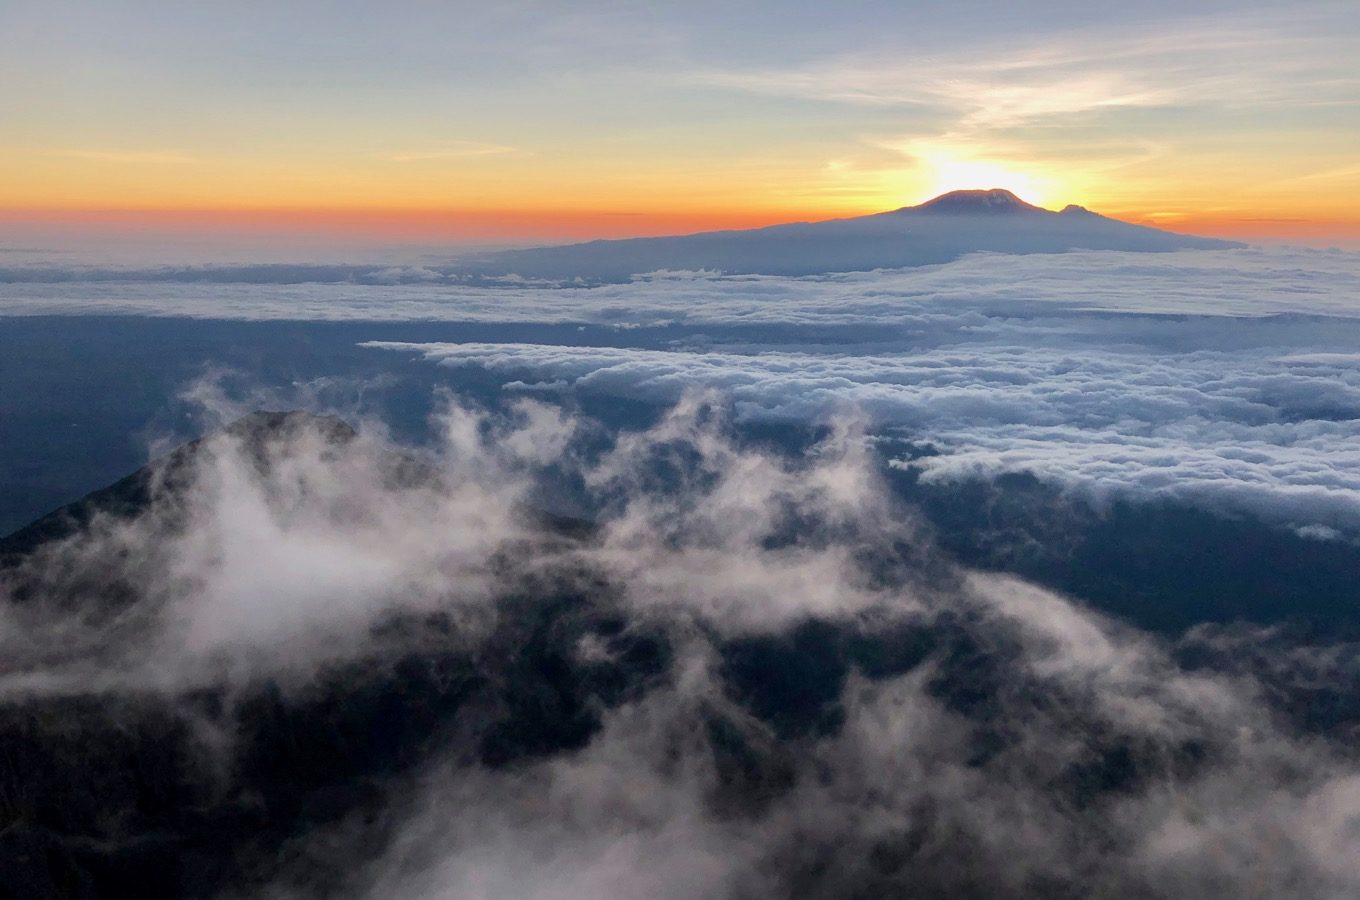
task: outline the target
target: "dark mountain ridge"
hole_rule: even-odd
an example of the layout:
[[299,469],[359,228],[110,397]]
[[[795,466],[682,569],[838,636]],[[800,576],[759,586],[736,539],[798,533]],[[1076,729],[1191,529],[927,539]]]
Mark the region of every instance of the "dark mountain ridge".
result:
[[[1141,793],[1184,787],[1233,763],[1235,749],[1212,718],[1150,735],[1091,702],[1084,678],[1070,683],[1045,675],[1023,633],[958,592],[951,570],[929,584],[954,599],[931,617],[885,607],[856,616],[809,616],[766,632],[729,634],[630,604],[618,575],[550,547],[593,540],[551,521],[506,550],[491,626],[484,634],[460,629],[457,603],[396,609],[376,620],[356,652],[316,664],[301,681],[262,668],[249,678],[145,684],[66,681],[54,691],[37,690],[46,662],[0,659],[0,806],[0,899],[61,897],[394,896],[368,879],[434,783],[471,785],[445,802],[438,846],[445,853],[472,812],[459,805],[480,790],[492,805],[515,802],[514,787],[619,736],[606,728],[610,718],[654,709],[656,730],[639,765],[698,779],[693,802],[702,819],[760,837],[753,866],[765,888],[720,896],[1076,897],[1098,877],[1108,896],[1178,896],[1143,881],[1142,870],[1105,875],[1132,850],[1108,821]],[[101,522],[150,517],[149,543],[185,525],[175,505],[193,500],[196,464],[225,445],[266,481],[299,460],[320,476],[342,476],[363,438],[340,419],[268,411],[248,416],[6,539],[0,573],[1,612],[31,617],[45,610],[13,593],[27,566],[53,570],[47,590],[81,584],[78,594],[48,605],[93,625],[93,652],[124,642],[123,664],[147,652],[135,615],[108,621],[79,607],[108,604],[106,572],[121,568],[124,547],[96,553]],[[1016,884],[960,821],[960,808],[1008,793],[1027,784],[1025,816],[1050,814],[1095,854],[1089,868],[1045,864]],[[891,758],[905,773],[899,783],[872,757],[861,767],[851,726],[866,695],[911,687],[942,716],[947,742],[921,750],[895,732]],[[1316,728],[1346,735],[1360,717],[1350,690],[1300,694],[1285,677],[1278,689],[1280,709],[1319,708],[1329,717]],[[426,490],[439,473],[393,453],[378,466],[385,491]],[[1250,668],[1254,661],[1217,646],[1210,635],[1190,648],[1197,668]],[[685,694],[696,644],[711,661],[713,691]],[[915,761],[947,751],[963,755],[942,779]],[[156,598],[139,595],[136,566],[117,603],[129,611]],[[966,804],[937,784],[972,783]],[[526,831],[561,810],[531,808]],[[863,828],[866,808],[887,825]],[[62,640],[60,654],[89,658]],[[610,755],[611,771],[634,755]],[[643,768],[622,773],[625,789]],[[823,829],[809,841],[806,821]]]
[[919,205],[871,215],[825,221],[784,224],[749,230],[714,231],[681,236],[611,240],[501,252],[468,268],[477,275],[514,274],[529,278],[623,281],[636,274],[662,270],[710,270],[733,274],[803,275],[918,266],[948,262],[972,252],[1055,253],[1081,249],[1158,252],[1187,249],[1230,249],[1243,247],[1241,243],[1179,234],[1109,218],[1071,204],[1058,213],[1032,205],[1003,189],[953,191]]

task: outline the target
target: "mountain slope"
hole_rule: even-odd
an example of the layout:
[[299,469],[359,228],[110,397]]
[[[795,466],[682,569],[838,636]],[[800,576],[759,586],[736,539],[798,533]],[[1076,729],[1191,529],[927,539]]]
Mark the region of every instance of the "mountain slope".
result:
[[[522,519],[489,459],[466,439],[432,468],[338,419],[264,411],[187,446],[11,540],[0,582],[0,898],[353,897],[1053,897],[1356,896],[1352,831],[1333,803],[1357,777],[1353,644],[1322,649],[1323,667],[1283,629],[1194,632],[1176,649],[1017,581],[956,569],[888,508],[857,518],[883,491],[870,477],[848,500],[826,504],[824,486],[858,481],[819,444],[813,469],[711,449],[664,426],[654,455],[630,455],[629,483],[648,510],[613,514],[579,539]],[[1169,862],[1145,850],[1192,828]],[[1269,843],[1279,862],[1264,870],[1239,862]],[[738,471],[737,486],[711,478],[715,459]],[[1188,825],[1183,809],[1233,812]],[[648,490],[651,468],[678,475]],[[1023,502],[1011,519],[1039,517]]]
[[478,274],[513,274],[533,278],[626,281],[631,275],[660,270],[715,270],[733,274],[803,275],[944,263],[971,252],[1050,253],[1076,249],[1142,251],[1167,251],[1183,249],[1227,249],[1243,246],[1233,242],[1177,234],[1108,218],[1073,205],[1057,213],[1027,204],[1006,190],[956,191],[917,206],[866,216],[809,223],[793,223],[751,230],[708,232],[683,236],[599,241],[556,247],[545,247],[496,253],[474,268]]

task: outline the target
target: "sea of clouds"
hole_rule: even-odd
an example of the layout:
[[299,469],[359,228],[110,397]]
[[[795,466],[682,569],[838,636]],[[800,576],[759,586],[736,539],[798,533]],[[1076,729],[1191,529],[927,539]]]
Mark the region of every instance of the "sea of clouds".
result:
[[0,315],[123,314],[254,320],[312,320],[536,322],[617,324],[624,327],[673,322],[693,324],[861,324],[950,329],[968,325],[968,314],[1029,316],[1095,310],[1150,314],[1229,316],[1298,315],[1353,316],[1360,287],[1360,253],[1297,248],[1251,248],[1239,250],[1142,253],[1099,251],[1020,255],[979,253],[943,265],[802,277],[673,272],[650,273],[625,284],[578,285],[528,282],[511,276],[492,284],[470,284],[457,266],[217,265],[145,268],[81,266],[0,267]]
[[[1019,256],[981,253],[941,266],[795,278],[658,272],[626,284],[569,287],[505,283],[493,286],[461,284],[454,268],[207,267],[120,271],[117,280],[105,269],[13,269],[0,278],[0,315],[118,314],[244,319],[558,323],[616,328],[615,347],[528,343],[372,343],[449,366],[474,366],[504,374],[507,387],[527,391],[588,390],[670,404],[695,386],[729,391],[741,416],[808,420],[846,406],[864,411],[873,430],[935,445],[943,454],[910,463],[938,480],[1025,470],[1092,496],[1168,497],[1251,514],[1321,540],[1360,535],[1360,256],[1340,251],[1253,248],[1244,250],[1159,253],[1081,252]],[[666,342],[629,342],[630,331],[666,328]]]

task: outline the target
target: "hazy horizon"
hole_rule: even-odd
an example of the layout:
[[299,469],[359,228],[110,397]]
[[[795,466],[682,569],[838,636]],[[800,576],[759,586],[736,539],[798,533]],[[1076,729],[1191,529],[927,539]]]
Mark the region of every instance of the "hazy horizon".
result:
[[[101,213],[93,223],[89,214],[46,213],[31,216],[0,211],[0,266],[257,264],[308,263],[417,265],[446,264],[491,251],[624,238],[678,236],[717,230],[743,230],[802,221],[815,222],[848,218],[842,213],[798,219],[711,221],[683,217],[642,227],[611,229],[589,223],[543,226],[541,232],[523,232],[523,218],[511,217],[499,227],[489,227],[483,217],[425,217],[443,221],[444,237],[416,231],[395,235],[371,228],[362,216],[339,223],[318,222],[314,216],[284,216],[283,226],[276,221],[253,223],[249,214],[234,216],[236,227],[227,227],[210,217],[167,213],[116,211]],[[1239,240],[1254,246],[1360,250],[1360,235],[1320,228],[1286,235],[1259,235],[1234,229],[1194,231],[1166,223],[1119,219],[1177,233]],[[1066,203],[1041,208],[1058,210]],[[890,210],[871,210],[868,215]]]
[[1360,51],[1356,7],[1343,2],[1143,4],[1135,11],[1058,1],[1017,9],[983,0],[933,9],[867,1],[840,8],[629,4],[394,5],[330,15],[327,4],[185,6],[148,0],[110,6],[21,0],[0,9],[0,106],[6,114],[0,145],[0,219],[9,228],[97,233],[144,229],[266,244],[281,237],[400,244],[528,243],[688,232],[863,214],[909,205],[952,189],[1002,186],[1051,209],[1073,202],[1127,221],[1255,242],[1354,245],[1360,238],[1360,168],[1353,163],[1360,83],[1347,61]]

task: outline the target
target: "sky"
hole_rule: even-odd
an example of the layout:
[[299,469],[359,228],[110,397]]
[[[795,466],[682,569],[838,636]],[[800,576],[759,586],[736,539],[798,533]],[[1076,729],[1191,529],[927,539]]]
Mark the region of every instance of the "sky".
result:
[[1004,187],[1050,209],[1074,202],[1129,221],[1252,240],[1344,245],[1360,240],[1360,7],[1352,2],[1268,3],[792,3],[236,3],[2,1],[0,12],[0,239],[62,240],[77,234],[314,234],[431,243],[517,243],[679,232],[861,214],[914,204],[951,189]]

